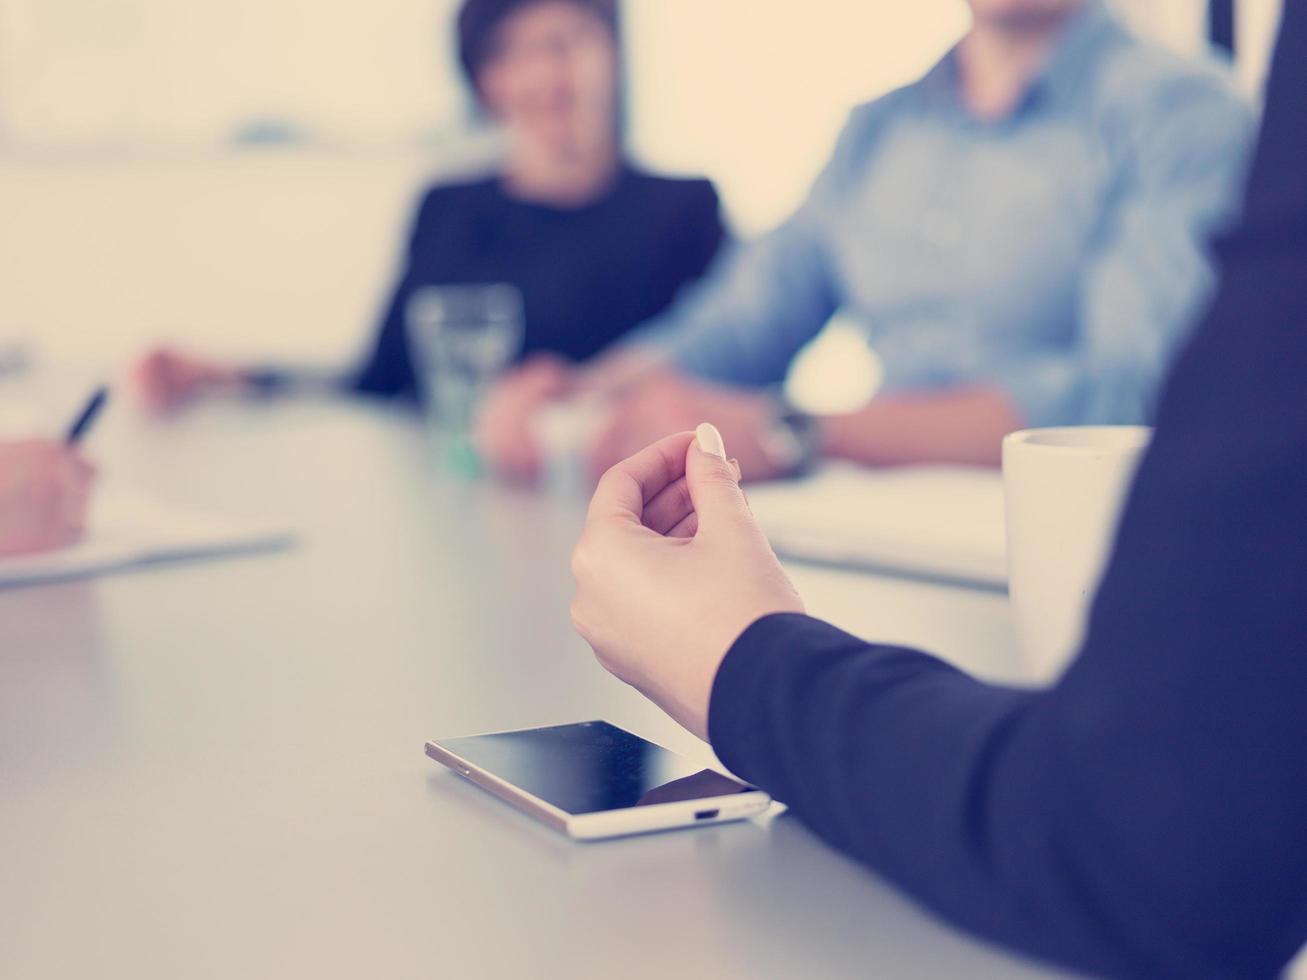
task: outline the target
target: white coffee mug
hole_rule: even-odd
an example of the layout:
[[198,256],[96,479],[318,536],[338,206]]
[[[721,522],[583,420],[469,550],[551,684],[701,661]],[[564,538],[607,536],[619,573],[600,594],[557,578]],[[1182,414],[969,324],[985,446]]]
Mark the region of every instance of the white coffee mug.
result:
[[1034,681],[1048,684],[1059,678],[1082,643],[1088,613],[1110,552],[1120,515],[1137,466],[1148,445],[1152,429],[1138,425],[1033,429],[1007,435],[1002,452],[1005,495],[1009,590],[1020,646]]

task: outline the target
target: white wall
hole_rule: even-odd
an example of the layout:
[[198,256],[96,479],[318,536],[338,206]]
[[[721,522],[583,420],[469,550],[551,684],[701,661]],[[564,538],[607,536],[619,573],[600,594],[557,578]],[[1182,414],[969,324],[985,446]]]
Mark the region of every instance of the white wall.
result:
[[36,342],[50,361],[115,361],[156,338],[173,338],[217,353],[337,362],[350,358],[373,319],[396,258],[413,189],[433,167],[418,155],[339,156],[308,151],[280,150],[212,157],[43,165],[0,164],[0,282],[0,336],[25,336]]
[[369,0],[365,3],[333,3],[320,0],[0,0],[0,132],[28,144],[170,144],[180,142],[219,142],[253,119],[287,120],[318,134],[349,139],[384,140],[447,124],[463,110],[463,97],[450,54],[449,20],[457,0]]
[[1242,0],[1239,8],[1236,28],[1240,46],[1239,73],[1246,91],[1260,93],[1263,87],[1280,21],[1285,0]]

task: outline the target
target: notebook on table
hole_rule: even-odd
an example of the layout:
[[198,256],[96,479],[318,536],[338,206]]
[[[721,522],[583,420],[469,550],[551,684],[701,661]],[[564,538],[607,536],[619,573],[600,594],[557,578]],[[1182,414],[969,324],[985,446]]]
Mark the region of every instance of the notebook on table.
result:
[[778,553],[785,557],[864,569],[951,580],[991,588],[1005,588],[1007,580],[1002,478],[996,470],[945,466],[926,466],[876,470],[834,463],[806,479],[747,487],[751,507]]
[[294,534],[284,528],[224,518],[177,507],[125,489],[106,487],[94,497],[85,538],[72,546],[48,553],[0,558],[0,588],[73,579],[166,561],[221,557],[287,547],[294,543]]

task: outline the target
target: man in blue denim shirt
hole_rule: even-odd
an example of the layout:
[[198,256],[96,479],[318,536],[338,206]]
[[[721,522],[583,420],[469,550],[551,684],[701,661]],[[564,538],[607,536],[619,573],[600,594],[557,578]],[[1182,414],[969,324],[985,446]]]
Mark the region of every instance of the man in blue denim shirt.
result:
[[[632,387],[595,452],[598,470],[661,436],[710,418],[721,429],[748,476],[770,476],[797,468],[817,453],[879,465],[934,461],[996,463],[1003,433],[1026,426],[1146,422],[1167,360],[1210,292],[1207,239],[1233,218],[1254,119],[1218,65],[1183,60],[1130,35],[1098,0],[970,0],[975,26],[925,78],[853,112],[831,160],[799,210],[774,232],[735,253],[641,336],[661,367]],[[810,420],[789,414],[772,394],[796,354],[838,310],[861,324],[884,366],[879,394],[859,412]],[[613,380],[640,359],[629,349],[596,372]]]

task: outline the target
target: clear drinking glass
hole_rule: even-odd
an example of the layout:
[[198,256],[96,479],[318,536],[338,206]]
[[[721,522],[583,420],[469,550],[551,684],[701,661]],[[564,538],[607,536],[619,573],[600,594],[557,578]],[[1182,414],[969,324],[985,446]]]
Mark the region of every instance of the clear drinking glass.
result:
[[415,291],[407,304],[406,315],[411,350],[422,393],[443,461],[457,475],[473,477],[482,471],[472,440],[476,412],[489,386],[519,352],[524,337],[521,291],[511,284],[488,284],[427,287]]

